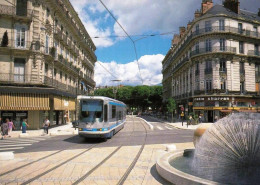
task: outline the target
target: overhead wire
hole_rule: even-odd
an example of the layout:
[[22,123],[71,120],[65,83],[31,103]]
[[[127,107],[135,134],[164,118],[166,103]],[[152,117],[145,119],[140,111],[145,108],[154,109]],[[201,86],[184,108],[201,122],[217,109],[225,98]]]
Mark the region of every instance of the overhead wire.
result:
[[103,0],[99,0],[100,2],[108,12],[111,16],[121,28],[128,37],[132,42],[134,47],[135,55],[138,67],[140,78],[142,82],[143,85],[143,81],[140,69],[140,65],[139,64],[137,52],[135,44],[135,42],[132,38],[126,31],[123,27],[114,16],[112,13],[106,6],[102,1]]

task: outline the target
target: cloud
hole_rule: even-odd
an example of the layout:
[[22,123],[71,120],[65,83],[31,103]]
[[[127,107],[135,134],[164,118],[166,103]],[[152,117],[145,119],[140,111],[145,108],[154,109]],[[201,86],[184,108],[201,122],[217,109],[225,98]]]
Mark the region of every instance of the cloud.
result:
[[[110,63],[101,62],[100,61],[96,63],[95,68],[95,76],[94,78],[96,82],[96,86],[107,86],[120,85],[115,82],[110,81],[115,79],[116,76],[118,78],[117,79],[121,80],[120,84],[127,85],[140,85],[142,84],[138,67],[136,60],[125,64],[118,64],[118,63],[114,61],[108,62]],[[158,55],[146,55],[142,56],[139,60],[140,68],[141,75],[144,82],[144,85],[155,85],[161,83],[162,79],[162,73],[161,75],[162,65],[162,61],[165,56],[160,54],[156,54]],[[102,66],[104,66],[107,70],[111,72],[115,77],[114,77],[107,72]],[[101,66],[99,63],[103,64]]]

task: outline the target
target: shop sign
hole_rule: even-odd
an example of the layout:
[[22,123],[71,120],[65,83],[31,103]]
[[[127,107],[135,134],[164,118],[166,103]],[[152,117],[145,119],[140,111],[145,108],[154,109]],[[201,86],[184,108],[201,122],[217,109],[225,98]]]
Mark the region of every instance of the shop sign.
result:
[[25,113],[16,113],[16,116],[19,117],[26,117],[28,115]]
[[68,107],[69,106],[69,102],[66,100],[64,100],[64,106]]
[[188,105],[191,106],[193,105],[193,102],[188,102]]
[[183,105],[179,105],[179,107],[183,107]]
[[209,97],[208,100],[211,101],[229,101],[230,98],[228,97]]
[[12,117],[13,115],[13,113],[3,113],[2,116],[5,117]]
[[204,101],[204,98],[194,98],[195,101]]

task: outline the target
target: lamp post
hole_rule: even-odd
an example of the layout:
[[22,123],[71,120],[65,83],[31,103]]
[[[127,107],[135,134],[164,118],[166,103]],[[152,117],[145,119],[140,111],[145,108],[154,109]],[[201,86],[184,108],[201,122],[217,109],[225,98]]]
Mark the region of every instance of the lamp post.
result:
[[[113,86],[113,89],[114,99],[116,99],[116,95],[118,88],[117,84],[116,86]],[[113,82],[120,82],[122,80],[116,79],[114,80],[110,80]]]

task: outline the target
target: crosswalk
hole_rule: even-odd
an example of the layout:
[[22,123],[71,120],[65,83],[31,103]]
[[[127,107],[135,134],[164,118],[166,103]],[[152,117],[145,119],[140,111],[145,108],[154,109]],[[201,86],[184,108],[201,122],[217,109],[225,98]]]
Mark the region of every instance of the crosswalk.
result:
[[164,125],[160,125],[160,126],[154,124],[154,128],[156,128],[153,130],[161,130],[159,131],[168,130],[174,130],[174,128],[169,126]]
[[35,143],[45,140],[49,138],[49,136],[45,137],[41,137],[27,138],[6,138],[2,140],[0,140],[0,152],[9,151],[14,151],[22,149],[25,147],[27,147]]

